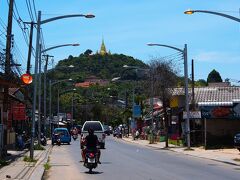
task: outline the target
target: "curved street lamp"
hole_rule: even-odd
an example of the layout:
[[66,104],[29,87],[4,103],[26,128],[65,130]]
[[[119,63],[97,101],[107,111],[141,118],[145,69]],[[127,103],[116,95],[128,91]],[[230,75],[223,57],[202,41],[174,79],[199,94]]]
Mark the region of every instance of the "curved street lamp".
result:
[[190,148],[190,124],[189,119],[190,115],[189,108],[189,103],[188,86],[188,72],[187,55],[187,44],[184,45],[184,49],[180,49],[176,47],[162,44],[153,43],[149,43],[146,45],[151,46],[159,46],[166,47],[172,49],[173,49],[182,53],[183,54],[184,62],[184,71],[185,87],[185,109],[187,113],[186,126],[187,142],[187,146],[189,150]]
[[227,14],[217,12],[204,10],[188,10],[183,13],[185,14],[191,15],[197,12],[204,13],[212,14],[224,17],[235,21],[240,22],[240,18],[235,17]]
[[77,17],[94,18],[95,16],[91,14],[83,15],[85,14],[79,14],[67,15],[59,16],[51,18],[45,20],[41,20],[41,11],[38,11],[37,26],[36,41],[36,45],[35,62],[35,76],[36,76],[34,84],[33,100],[32,117],[32,122],[31,139],[30,157],[32,159],[33,159],[34,153],[34,145],[35,127],[35,119],[36,103],[37,85],[37,77],[39,54],[41,53],[40,46],[40,31],[41,25],[46,23],[61,19],[68,18]]
[[[46,85],[47,87],[46,82],[47,84],[46,80],[47,72],[48,59],[49,55],[47,55],[44,68],[44,124],[43,122],[44,126],[44,136],[46,132],[46,116],[47,118],[46,111],[46,93],[47,89]],[[44,53],[50,50],[63,47],[68,46],[78,46],[81,44],[73,43],[71,44],[65,44],[53,46],[48,48],[41,51],[40,54]],[[41,76],[41,67],[39,64],[39,76]],[[68,66],[71,67],[75,67],[72,65]],[[41,77],[38,78],[41,80]],[[42,99],[40,98],[39,98],[40,100]],[[40,56],[41,58],[41,55]],[[39,62],[40,64],[40,61]],[[41,90],[41,87],[40,88]]]

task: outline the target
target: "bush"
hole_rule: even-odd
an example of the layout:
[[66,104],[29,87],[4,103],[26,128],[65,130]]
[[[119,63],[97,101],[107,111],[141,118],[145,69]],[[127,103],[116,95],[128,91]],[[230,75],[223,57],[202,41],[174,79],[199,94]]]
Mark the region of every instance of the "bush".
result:
[[7,161],[0,159],[0,167],[3,166],[5,166],[9,164]]
[[45,150],[45,148],[39,144],[35,144],[37,145],[34,145],[34,150]]
[[28,156],[24,156],[24,157],[23,161],[28,162],[37,162],[37,160],[36,159],[32,159]]

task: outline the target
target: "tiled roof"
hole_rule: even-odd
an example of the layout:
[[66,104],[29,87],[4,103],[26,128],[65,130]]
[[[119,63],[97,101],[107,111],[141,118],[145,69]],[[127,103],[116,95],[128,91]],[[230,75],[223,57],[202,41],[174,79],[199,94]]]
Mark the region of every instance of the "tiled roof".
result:
[[[223,104],[221,103],[227,104],[231,103],[234,101],[240,101],[240,87],[236,86],[230,86],[228,87],[198,87],[194,88],[195,98],[195,102],[200,104],[203,103],[210,103],[208,104],[214,103],[218,103]],[[174,88],[173,91],[173,95],[184,95],[184,88]],[[192,90],[193,89],[189,88],[189,99],[191,103],[192,95]]]

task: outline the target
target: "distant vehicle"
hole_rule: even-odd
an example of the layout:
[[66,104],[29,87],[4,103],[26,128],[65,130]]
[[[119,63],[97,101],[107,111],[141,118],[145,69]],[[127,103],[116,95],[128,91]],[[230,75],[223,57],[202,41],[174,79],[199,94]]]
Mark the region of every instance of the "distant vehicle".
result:
[[122,133],[119,127],[115,128],[113,132],[113,136],[118,138],[122,138]]
[[104,131],[104,132],[106,135],[110,135],[111,133],[111,131],[108,125],[103,125]]
[[100,147],[100,148],[104,149],[105,147],[105,139],[106,135],[105,135],[103,126],[101,122],[99,121],[86,121],[83,125],[82,129],[81,138],[81,149],[83,149],[84,148],[82,141],[84,141],[85,138],[88,134],[88,129],[92,128],[94,130],[94,134],[97,135]]
[[54,143],[57,143],[57,139],[58,141],[56,134],[59,134],[61,143],[65,143],[70,144],[71,140],[71,136],[67,128],[55,128],[53,132],[52,139],[52,145],[54,145]]
[[78,134],[81,134],[82,126],[80,125],[76,125],[76,127],[78,130]]
[[113,134],[113,127],[111,126],[109,126],[110,132],[110,134]]
[[238,149],[240,152],[240,133],[239,133],[235,135],[234,138],[234,147]]

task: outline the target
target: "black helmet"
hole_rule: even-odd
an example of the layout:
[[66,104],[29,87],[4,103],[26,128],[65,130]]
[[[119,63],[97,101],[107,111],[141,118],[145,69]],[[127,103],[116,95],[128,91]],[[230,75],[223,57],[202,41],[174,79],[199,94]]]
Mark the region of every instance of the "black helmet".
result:
[[88,131],[89,134],[94,134],[94,130],[91,128],[89,128]]

